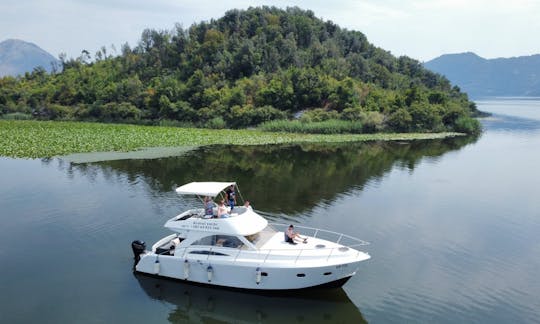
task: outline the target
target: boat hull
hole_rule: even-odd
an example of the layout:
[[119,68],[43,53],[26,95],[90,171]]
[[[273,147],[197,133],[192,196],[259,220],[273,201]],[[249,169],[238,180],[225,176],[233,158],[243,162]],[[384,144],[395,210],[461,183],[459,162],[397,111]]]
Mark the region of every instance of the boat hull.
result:
[[243,291],[255,293],[260,292],[269,293],[273,293],[277,296],[291,292],[296,292],[300,293],[304,291],[318,290],[327,289],[336,289],[340,288],[348,282],[353,276],[342,278],[337,280],[314,286],[307,287],[303,288],[290,289],[277,289],[243,288],[227,286],[223,286],[210,283],[196,282],[188,280],[180,279],[142,272],[135,270],[134,273],[145,277],[166,280],[173,282],[180,282],[188,284],[195,286],[206,287],[211,287],[217,289],[221,289],[233,291]]
[[232,263],[226,260],[221,261],[214,256],[213,260],[183,259],[179,257],[163,255],[158,256],[153,253],[142,255],[135,268],[136,272],[154,276],[164,277],[212,286],[219,286],[252,290],[298,290],[302,289],[340,287],[348,281],[356,272],[359,266],[360,260],[352,262],[317,266],[308,264],[304,265],[273,264],[259,264],[247,262],[238,262]]

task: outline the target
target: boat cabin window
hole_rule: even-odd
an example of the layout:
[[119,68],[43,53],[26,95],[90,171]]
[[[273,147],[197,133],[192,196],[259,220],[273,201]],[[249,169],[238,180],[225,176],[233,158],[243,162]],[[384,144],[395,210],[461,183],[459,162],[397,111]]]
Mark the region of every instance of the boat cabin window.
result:
[[210,235],[212,236],[207,236],[200,239],[192,243],[192,245],[202,245],[213,246],[224,247],[237,248],[242,246],[243,244],[240,239],[234,236],[224,235]]
[[229,256],[226,254],[214,251],[202,250],[195,250],[197,251],[192,251],[188,253],[191,254],[208,255],[226,256]]
[[255,245],[259,240],[261,236],[260,235],[259,233],[256,233],[252,235],[245,236],[246,239]]

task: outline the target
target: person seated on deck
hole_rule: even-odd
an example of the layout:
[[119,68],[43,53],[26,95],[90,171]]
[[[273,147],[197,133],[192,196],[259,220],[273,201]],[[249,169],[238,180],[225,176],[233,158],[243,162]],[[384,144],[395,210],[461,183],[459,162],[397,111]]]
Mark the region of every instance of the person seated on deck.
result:
[[294,241],[298,238],[302,241],[300,242],[307,243],[307,238],[302,238],[299,233],[294,231],[294,226],[291,224],[285,232],[285,242],[292,244],[298,244]]
[[204,204],[205,212],[204,218],[212,218],[213,216],[213,211],[214,203],[210,196],[206,196],[204,200]]
[[227,218],[231,216],[228,214],[226,206],[224,204],[224,200],[221,200],[218,206],[217,215],[218,218]]

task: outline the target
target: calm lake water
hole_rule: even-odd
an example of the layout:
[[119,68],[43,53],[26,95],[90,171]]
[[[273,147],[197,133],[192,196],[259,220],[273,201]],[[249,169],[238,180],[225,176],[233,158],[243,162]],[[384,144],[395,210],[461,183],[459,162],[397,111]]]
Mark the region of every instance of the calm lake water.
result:
[[[36,160],[0,159],[0,323],[165,323],[169,322],[220,323],[420,323],[532,323],[540,320],[540,100],[535,99],[479,100],[478,108],[494,114],[483,122],[486,131],[481,137],[409,142],[331,145],[305,145],[234,147],[215,146],[195,149],[179,157],[145,160],[128,160],[75,164],[60,159]],[[144,239],[149,245],[168,233],[163,227],[164,222],[195,201],[176,196],[173,188],[190,181],[234,179],[239,183],[241,194],[270,220],[323,228],[348,234],[372,242],[364,249],[373,256],[342,289],[290,296],[266,296],[195,286],[133,274],[130,244],[133,239]]]

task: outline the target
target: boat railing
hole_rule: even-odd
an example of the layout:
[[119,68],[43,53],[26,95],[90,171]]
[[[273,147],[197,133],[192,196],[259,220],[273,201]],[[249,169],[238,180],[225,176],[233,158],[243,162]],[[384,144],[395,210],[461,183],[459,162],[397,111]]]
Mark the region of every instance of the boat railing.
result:
[[[298,225],[295,225],[295,230],[300,229],[301,236],[308,236],[325,240],[340,244],[346,247],[353,248],[355,247],[369,245],[370,243],[366,241],[350,236],[345,234],[322,229]],[[285,233],[289,225],[290,224],[274,223],[268,223],[275,231]]]
[[[182,257],[185,258],[187,254],[198,251],[203,252],[205,256],[201,255],[201,259],[205,259],[210,262],[213,258],[233,257],[234,262],[241,260],[251,259],[258,261],[263,264],[269,261],[289,261],[293,259],[295,264],[300,261],[312,258],[314,259],[326,256],[326,261],[333,257],[341,257],[343,253],[355,247],[369,245],[369,242],[344,234],[336,232],[320,229],[302,226],[296,226],[296,228],[301,229],[303,235],[330,241],[341,245],[337,247],[316,246],[312,248],[307,248],[303,247],[297,249],[289,247],[280,249],[280,248],[249,250],[238,248],[234,250],[216,246],[193,246],[187,247],[183,250]],[[274,229],[283,227],[284,229],[290,225],[284,224],[272,223],[270,224]],[[358,257],[363,252],[355,250]],[[320,253],[325,250],[327,254]],[[349,242],[350,244],[343,243]],[[233,253],[229,252],[236,251]]]

